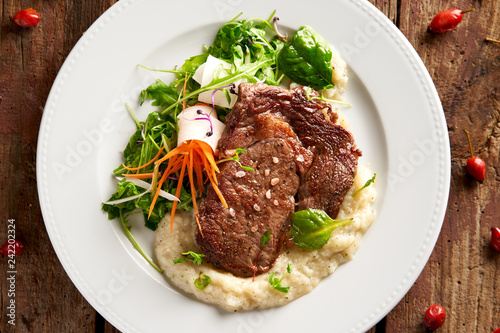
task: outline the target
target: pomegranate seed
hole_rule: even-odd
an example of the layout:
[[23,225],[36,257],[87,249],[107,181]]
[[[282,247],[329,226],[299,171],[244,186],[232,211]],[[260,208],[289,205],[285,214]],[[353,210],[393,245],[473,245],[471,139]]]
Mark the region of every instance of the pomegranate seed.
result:
[[433,305],[432,305],[426,310],[424,318],[424,322],[426,326],[430,329],[434,330],[437,329],[442,326],[445,320],[446,316],[445,310],[442,306],[435,304]]
[[40,19],[40,15],[32,8],[27,8],[29,9],[22,10],[18,12],[14,15],[13,20],[19,26],[27,28],[34,27],[39,23]]
[[491,229],[492,232],[491,237],[491,244],[494,249],[498,252],[500,252],[500,228],[496,227]]
[[20,241],[16,240],[12,241],[6,241],[0,248],[0,252],[1,254],[6,256],[11,255],[20,255],[24,248],[24,246]]
[[434,17],[429,26],[427,31],[430,33],[443,33],[454,29],[462,20],[464,13],[469,12],[474,10],[473,8],[463,11],[459,9],[453,9],[445,10],[440,12]]

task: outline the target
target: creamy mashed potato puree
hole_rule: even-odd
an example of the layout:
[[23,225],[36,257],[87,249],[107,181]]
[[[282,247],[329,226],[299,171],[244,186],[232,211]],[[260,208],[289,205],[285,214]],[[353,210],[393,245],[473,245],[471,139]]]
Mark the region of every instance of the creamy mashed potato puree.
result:
[[[174,222],[173,233],[170,233],[170,216],[166,216],[156,231],[155,246],[156,258],[166,277],[180,289],[207,303],[216,305],[228,311],[263,309],[286,304],[312,291],[322,279],[334,272],[339,265],[352,259],[360,243],[361,238],[375,218],[374,203],[376,195],[375,185],[368,186],[352,198],[351,193],[360,188],[374,175],[367,167],[359,166],[352,188],[347,194],[336,219],[354,218],[352,222],[333,231],[329,241],[320,250],[306,250],[295,247],[285,248],[269,272],[256,276],[255,281],[251,278],[242,278],[215,268],[204,260],[201,266],[189,261],[174,264],[173,260],[182,257],[181,253],[190,251],[201,253],[195,241],[194,237],[197,226],[192,213],[176,212]],[[288,294],[274,290],[267,278],[273,271],[278,278],[284,277],[281,285],[290,287]],[[210,284],[203,290],[197,289],[193,281],[199,277],[200,272],[210,277]],[[286,272],[288,264],[292,267],[290,275]]]

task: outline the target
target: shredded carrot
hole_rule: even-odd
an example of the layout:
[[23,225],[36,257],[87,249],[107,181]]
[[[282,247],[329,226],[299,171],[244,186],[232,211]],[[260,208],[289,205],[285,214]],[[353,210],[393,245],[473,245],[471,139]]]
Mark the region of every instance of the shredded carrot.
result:
[[145,164],[141,166],[132,168],[128,167],[124,164],[121,165],[127,170],[130,171],[136,171],[141,169],[149,165],[158,159],[164,149],[163,145],[155,157],[151,160]]
[[148,179],[153,177],[153,173],[145,173],[141,174],[124,174],[122,175],[128,178],[144,179]]
[[[177,188],[175,196],[179,198],[182,187],[182,180],[184,177],[186,167],[188,159],[184,157],[181,169]],[[174,201],[171,212],[170,229],[171,234],[173,231],[173,224],[177,202],[178,201]]]
[[[227,209],[227,204],[218,187],[216,175],[219,171],[214,158],[212,149],[207,143],[197,140],[189,140],[180,145],[155,162],[156,167],[168,160],[167,166],[157,184],[149,211],[149,215],[151,215],[163,184],[170,175],[180,170],[179,178],[176,190],[175,196],[179,198],[182,187],[183,180],[186,173],[189,179],[192,200],[196,219],[200,231],[201,233],[201,227],[196,216],[198,209],[196,201],[198,194],[203,192],[205,182],[209,180],[222,203]],[[170,225],[171,233],[173,230],[173,223],[178,202],[174,201],[172,207]],[[204,174],[207,178],[204,182]]]
[[206,103],[199,102],[194,105],[196,106],[205,106],[210,107],[210,105]]

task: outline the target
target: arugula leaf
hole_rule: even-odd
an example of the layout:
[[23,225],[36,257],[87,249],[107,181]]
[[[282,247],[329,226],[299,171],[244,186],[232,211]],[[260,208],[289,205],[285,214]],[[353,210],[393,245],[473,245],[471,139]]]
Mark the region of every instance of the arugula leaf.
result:
[[280,279],[276,277],[275,276],[276,273],[274,272],[269,274],[268,280],[272,287],[276,290],[283,293],[288,293],[290,288],[291,287],[283,287],[281,283],[284,277],[283,277]]
[[162,108],[167,108],[176,103],[179,98],[179,94],[176,88],[176,81],[172,82],[170,85],[166,85],[161,79],[157,79],[157,81],[141,92],[141,105],[145,101],[146,97],[154,100],[152,104],[154,106],[158,106]]
[[262,235],[261,240],[261,247],[264,247],[269,241],[271,237],[271,232],[268,230]]
[[303,26],[295,33],[285,45],[278,56],[278,64],[281,69],[291,80],[301,85],[310,86],[316,90],[320,90],[330,88],[334,86],[332,78],[333,70],[331,65],[332,53],[330,46],[320,35],[311,28],[307,26]]
[[374,173],[374,175],[364,184],[365,185],[353,193],[352,194],[351,196],[353,197],[359,193],[364,189],[373,183],[375,183],[374,182],[376,178],[376,173]]
[[291,229],[294,243],[297,247],[307,249],[321,249],[328,241],[332,231],[351,222],[353,218],[342,220],[332,220],[323,210],[317,209],[307,209],[296,212],[291,215]]
[[130,226],[128,226],[128,222],[125,217],[123,213],[123,209],[119,209],[119,216],[121,224],[127,237],[131,243],[134,247],[149,264],[159,272],[163,274],[163,270],[156,265],[152,260],[142,249],[135,239],[130,231]]
[[[192,251],[189,251],[181,254],[186,257],[184,257],[179,259],[175,259],[173,260],[174,264],[181,263],[187,260],[199,265],[203,264],[202,263],[202,258],[206,256],[203,254],[198,254]],[[186,256],[191,256],[191,258],[189,258]]]
[[180,67],[178,76],[182,78],[183,77],[184,77],[186,72],[192,76],[201,65],[206,62],[206,61],[208,57],[208,53],[202,53],[204,54],[197,55],[185,60],[184,64]]
[[[138,194],[144,192],[145,190],[137,188],[133,183],[129,182],[125,179],[124,179],[117,183],[117,191],[112,195],[108,201],[112,201],[133,196]],[[112,220],[120,216],[120,214],[127,213],[131,212],[136,209],[135,204],[133,200],[122,203],[113,205],[106,204],[102,203],[102,210],[108,213],[108,219]]]
[[199,277],[194,280],[194,284],[196,287],[197,288],[201,290],[205,289],[210,283],[211,280],[209,276],[204,274],[202,274],[200,273]]

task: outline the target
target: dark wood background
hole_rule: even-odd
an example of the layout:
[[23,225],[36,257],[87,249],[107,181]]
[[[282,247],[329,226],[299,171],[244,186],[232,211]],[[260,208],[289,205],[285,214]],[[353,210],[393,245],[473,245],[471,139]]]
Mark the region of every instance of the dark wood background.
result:
[[[500,39],[500,2],[496,0],[455,1],[421,0],[369,0],[394,22],[418,52],[434,81],[442,101],[450,135],[452,161],[450,199],[442,231],[430,259],[415,284],[401,301],[371,332],[424,332],[423,313],[430,304],[439,303],[445,307],[448,317],[440,332],[491,332],[500,327],[500,255],[490,247],[490,228],[500,225],[500,90],[500,44],[485,42],[485,37]],[[17,237],[25,246],[25,250],[17,259],[16,302],[16,327],[9,325],[6,310],[8,304],[7,257],[0,258],[1,313],[0,332],[118,332],[93,309],[76,289],[61,266],[50,243],[41,215],[37,194],[35,171],[36,146],[39,125],[50,88],[63,61],[82,34],[116,0],[49,0],[1,0],[0,73],[0,244],[7,240],[7,219],[15,219]],[[455,8],[467,9],[474,7],[474,12],[468,13],[455,31],[437,36],[426,34],[426,28],[434,14],[444,9]],[[487,178],[481,185],[466,174],[465,165],[469,152],[463,129],[469,129],[475,153],[487,163]],[[40,24],[33,29],[20,29],[11,20],[16,11],[29,7],[37,9],[43,15]]]

